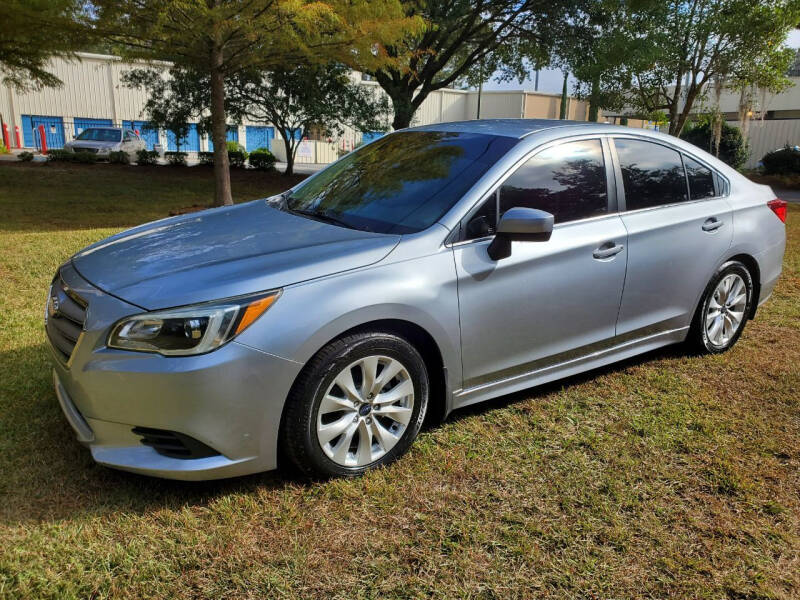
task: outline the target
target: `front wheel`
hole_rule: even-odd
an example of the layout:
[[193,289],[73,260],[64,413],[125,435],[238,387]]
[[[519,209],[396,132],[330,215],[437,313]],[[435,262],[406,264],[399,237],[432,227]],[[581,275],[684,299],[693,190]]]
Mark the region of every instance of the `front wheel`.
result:
[[690,341],[700,351],[713,354],[725,352],[733,346],[741,335],[751,310],[753,300],[753,283],[749,270],[739,261],[730,261],[720,267],[706,288],[692,325]]
[[282,430],[283,452],[302,473],[312,476],[354,476],[394,461],[408,450],[423,424],[428,404],[429,380],[423,359],[415,348],[401,337],[389,333],[369,332],[347,336],[331,343],[320,351],[303,370],[289,395]]

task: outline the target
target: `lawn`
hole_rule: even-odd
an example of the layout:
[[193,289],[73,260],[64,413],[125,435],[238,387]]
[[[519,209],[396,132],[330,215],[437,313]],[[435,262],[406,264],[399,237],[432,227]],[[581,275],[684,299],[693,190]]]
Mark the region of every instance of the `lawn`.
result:
[[[307,484],[268,474],[202,485],[159,481],[95,466],[61,415],[52,390],[41,318],[47,286],[58,264],[79,248],[112,232],[211,199],[212,173],[198,169],[0,164],[0,598],[392,598],[425,597],[502,598],[800,598],[800,209],[791,206],[788,247],[781,284],[731,352],[715,357],[689,356],[679,346],[460,412],[422,434],[408,456],[392,466],[359,479]],[[233,194],[240,201],[267,195],[289,185],[281,176],[235,172]]]

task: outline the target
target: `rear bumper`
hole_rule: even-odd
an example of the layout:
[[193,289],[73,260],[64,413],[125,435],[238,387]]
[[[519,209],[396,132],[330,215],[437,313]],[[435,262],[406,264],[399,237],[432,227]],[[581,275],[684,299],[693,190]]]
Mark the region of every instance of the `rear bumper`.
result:
[[[86,327],[68,362],[64,362],[53,349],[54,386],[62,410],[80,442],[89,447],[95,460],[102,465],[159,477],[193,480],[223,478],[274,469],[277,465],[277,445],[281,414],[289,390],[302,365],[243,345],[233,341],[209,354],[186,357],[166,357],[156,354],[111,350],[105,347],[105,338],[111,325],[120,317],[141,310],[96,290],[87,290],[88,282],[78,280],[76,273],[66,270],[72,288],[89,300]],[[141,442],[143,438],[132,431],[136,427],[176,432],[199,441],[220,454],[201,458],[172,458]]]

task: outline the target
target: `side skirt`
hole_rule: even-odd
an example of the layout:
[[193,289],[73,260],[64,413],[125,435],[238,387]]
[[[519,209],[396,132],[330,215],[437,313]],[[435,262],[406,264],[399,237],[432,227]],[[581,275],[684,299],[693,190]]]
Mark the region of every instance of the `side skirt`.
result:
[[500,396],[543,384],[613,363],[668,345],[684,341],[690,327],[683,327],[650,335],[621,343],[611,347],[538,369],[499,380],[474,386],[463,390],[455,391],[453,395],[453,409],[459,408]]

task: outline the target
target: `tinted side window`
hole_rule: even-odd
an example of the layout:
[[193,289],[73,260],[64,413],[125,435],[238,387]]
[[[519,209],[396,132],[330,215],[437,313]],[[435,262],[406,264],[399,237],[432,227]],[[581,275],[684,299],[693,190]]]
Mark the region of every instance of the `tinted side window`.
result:
[[543,210],[553,214],[556,223],[582,219],[607,213],[607,185],[601,140],[586,140],[565,143],[543,150],[530,159],[505,181],[500,190],[500,214],[513,207],[525,207]]
[[680,153],[662,145],[643,141],[626,139],[614,139],[623,178],[627,211],[680,202],[688,200],[687,184]]
[[708,168],[688,156],[684,155],[683,157],[689,184],[690,195],[692,200],[714,197],[715,193],[713,172]]

